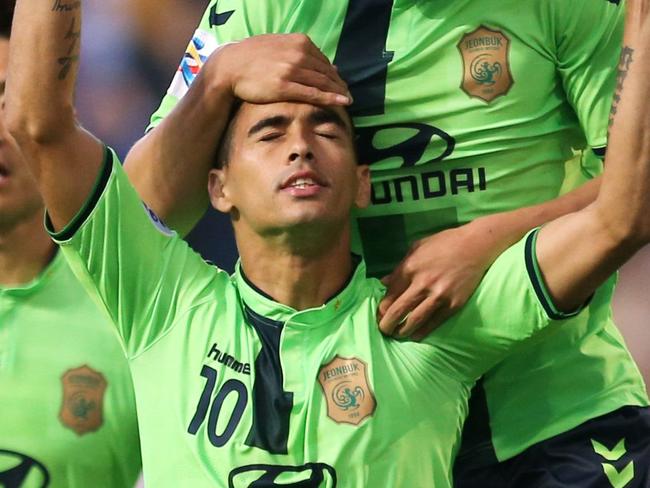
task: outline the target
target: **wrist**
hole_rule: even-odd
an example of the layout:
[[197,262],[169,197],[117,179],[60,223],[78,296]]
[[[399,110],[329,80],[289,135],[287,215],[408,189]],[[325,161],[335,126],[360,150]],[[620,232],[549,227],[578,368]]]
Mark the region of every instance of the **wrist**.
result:
[[230,108],[236,97],[234,88],[236,83],[236,71],[230,62],[236,42],[229,42],[220,46],[211,54],[196,80],[201,82],[204,86],[202,91],[205,105],[209,110],[222,114],[225,107]]

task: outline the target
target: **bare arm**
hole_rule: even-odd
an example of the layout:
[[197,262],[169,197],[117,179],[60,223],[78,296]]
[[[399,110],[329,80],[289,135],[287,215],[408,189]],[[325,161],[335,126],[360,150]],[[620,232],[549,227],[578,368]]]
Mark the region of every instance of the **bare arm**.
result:
[[650,239],[650,82],[650,0],[629,0],[627,10],[624,44],[619,65],[619,77],[613,110],[614,114],[603,180],[597,200],[584,210],[556,220],[542,229],[537,242],[537,257],[548,289],[559,308],[569,310],[577,307],[612,273]]
[[[55,228],[59,229],[71,220],[83,204],[93,185],[102,162],[103,145],[78,125],[73,111],[73,91],[76,79],[80,46],[81,18],[81,2],[73,0],[17,0],[11,41],[7,86],[5,98],[7,126],[22,150],[39,186]],[[39,55],[25,56],[24,46],[29,46]]]
[[325,105],[350,103],[348,88],[329,61],[305,34],[278,34],[257,36],[236,43],[224,46],[211,55],[187,93],[169,115],[161,123],[134,146],[126,158],[125,167],[132,182],[144,200],[169,225],[182,234],[189,232],[208,206],[207,175],[214,162],[215,154],[235,98],[254,103],[268,103],[278,101],[295,101]]
[[424,337],[459,309],[472,294],[487,269],[502,252],[521,238],[529,230],[572,212],[583,209],[596,199],[601,181],[599,177],[560,197],[545,203],[479,218],[470,223],[455,229],[444,231],[418,241],[393,273],[384,279],[389,291],[379,306],[380,328],[383,333],[410,336],[419,339]]

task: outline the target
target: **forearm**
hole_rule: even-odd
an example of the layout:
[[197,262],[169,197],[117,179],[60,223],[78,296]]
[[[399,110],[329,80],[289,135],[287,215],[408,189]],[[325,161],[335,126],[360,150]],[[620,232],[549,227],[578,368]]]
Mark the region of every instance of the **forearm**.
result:
[[636,242],[640,246],[650,238],[650,93],[649,84],[650,74],[650,0],[641,0],[636,2],[631,2],[628,6],[624,44],[618,69],[618,82],[612,109],[613,116],[610,128],[610,150],[607,154],[605,176],[602,189],[595,206],[605,226],[616,241]]
[[[73,0],[22,0],[17,2],[10,46],[10,55],[6,104],[6,115],[8,123],[15,133],[27,136],[37,141],[46,143],[59,137],[74,125],[73,102],[73,91],[77,72],[80,47],[81,3]],[[25,46],[30,46],[30,51],[39,55],[25,56]]]
[[182,234],[188,233],[206,209],[208,204],[207,184],[209,171],[213,165],[218,145],[231,110],[233,99],[227,86],[205,75],[207,64],[187,93],[167,117],[132,148],[125,161],[125,167],[130,179],[145,202],[172,228]]
[[612,110],[613,115],[605,167],[600,193],[594,204],[582,211],[569,215],[546,226],[540,233],[536,249],[537,258],[548,289],[557,306],[564,310],[569,310],[578,306],[612,273],[642,246],[650,241],[650,86],[648,82],[650,75],[650,0],[629,0],[624,45],[619,72],[619,80]]
[[475,237],[489,242],[488,248],[492,249],[492,261],[506,249],[518,241],[531,229],[545,224],[555,219],[580,210],[586,207],[596,199],[601,182],[600,176],[557,198],[544,203],[511,211],[494,214],[479,218],[467,225]]
[[[36,179],[55,226],[62,227],[73,217],[82,205],[94,182],[102,157],[102,145],[77,125],[74,114],[73,98],[80,48],[81,16],[81,3],[73,0],[17,0],[10,47],[10,57],[5,98],[6,110],[5,115],[8,129],[19,145]],[[24,55],[25,46],[29,46],[39,55]]]

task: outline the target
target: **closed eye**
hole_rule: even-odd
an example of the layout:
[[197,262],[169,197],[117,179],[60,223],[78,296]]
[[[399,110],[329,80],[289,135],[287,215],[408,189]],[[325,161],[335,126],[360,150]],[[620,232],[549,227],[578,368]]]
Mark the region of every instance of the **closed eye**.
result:
[[279,132],[270,132],[272,133],[263,134],[259,139],[259,141],[265,142],[272,141],[281,137],[282,137],[283,133]]
[[319,131],[317,131],[316,134],[317,136],[322,137],[329,139],[334,139],[338,138],[338,135],[335,133]]

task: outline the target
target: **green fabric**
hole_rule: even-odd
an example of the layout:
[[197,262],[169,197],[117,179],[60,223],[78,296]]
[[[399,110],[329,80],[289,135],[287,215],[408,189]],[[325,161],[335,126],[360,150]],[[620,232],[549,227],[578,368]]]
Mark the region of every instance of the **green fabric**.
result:
[[[373,205],[359,213],[354,233],[356,250],[363,253],[371,275],[387,274],[404,255],[412,242],[439,230],[463,224],[479,216],[543,202],[572,189],[602,171],[602,165],[589,148],[602,150],[606,144],[608,119],[623,28],[623,4],[602,0],[462,0],[454,2],[394,0],[384,50],[373,50],[370,34],[362,33],[353,48],[341,57],[342,34],[349,2],[341,0],[322,2],[317,10],[307,1],[220,0],[211,2],[164,100],[150,121],[153,128],[171,110],[207,57],[217,46],[253,35],[274,32],[306,32],[331,60],[336,59],[355,94],[354,119],[362,139],[361,154],[372,165]],[[613,280],[596,294],[587,312],[574,319],[574,324],[542,342],[524,347],[484,378],[496,456],[504,460],[533,444],[624,405],[648,405],[644,384],[611,318],[609,304],[613,288]],[[388,62],[385,96],[381,96],[383,85],[369,81],[383,61]],[[464,51],[467,55],[468,72],[485,81],[464,90]],[[366,15],[355,28],[379,24],[381,6],[371,15]],[[494,31],[476,38],[465,37],[482,27]],[[513,82],[506,91],[499,85],[509,73]],[[513,304],[511,297],[502,296],[504,303]],[[421,146],[417,134],[426,134]]]
[[[49,477],[49,488],[121,488],[134,486],[141,467],[137,422],[132,382],[123,350],[107,319],[90,300],[59,253],[48,267],[32,282],[21,287],[0,288],[0,480],[1,486],[19,486],[23,488],[41,488]],[[22,462],[29,463],[29,458],[38,462],[24,472],[24,479],[16,485],[10,483],[5,477],[10,469],[19,467]],[[106,389],[102,396],[100,375],[104,378]]]
[[[232,277],[201,260],[179,237],[166,231],[143,205],[115,157],[106,160],[113,168],[105,187],[98,186],[99,200],[75,234],[60,243],[66,258],[113,319],[126,346],[136,387],[146,481],[153,486],[247,486],[263,474],[260,467],[244,472],[250,465],[315,466],[325,469],[320,487],[333,487],[333,472],[340,487],[386,486],[451,487],[451,464],[458,447],[469,394],[475,380],[507,354],[508,350],[554,323],[545,313],[529,278],[523,241],[509,249],[491,267],[474,296],[464,309],[423,343],[401,342],[381,336],[376,323],[376,307],[385,290],[379,281],[366,278],[365,264],[361,263],[344,289],[320,307],[299,311],[277,303],[248,284],[239,267]],[[249,437],[254,421],[254,385],[270,372],[255,366],[261,355],[263,337],[254,328],[245,308],[262,317],[263,328],[281,328],[278,350],[281,389],[293,399],[283,449],[261,447]],[[279,407],[267,404],[258,421],[264,425],[272,423]],[[284,475],[276,482],[303,479],[305,472]],[[503,314],[504,295],[514,297]]]

